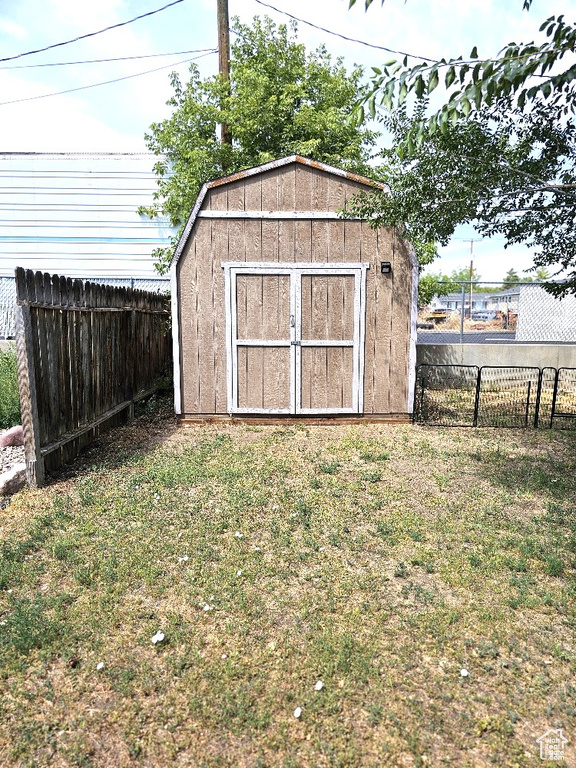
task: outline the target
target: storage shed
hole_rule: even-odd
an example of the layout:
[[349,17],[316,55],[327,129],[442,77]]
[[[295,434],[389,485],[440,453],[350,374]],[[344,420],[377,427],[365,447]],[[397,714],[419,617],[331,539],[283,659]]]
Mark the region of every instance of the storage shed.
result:
[[295,155],[204,184],[179,242],[171,265],[174,354],[175,411],[184,421],[236,417],[246,418],[327,417],[405,420],[412,409],[414,382],[418,267],[413,253],[393,228],[374,230],[365,220],[340,218],[339,210],[359,191],[382,187],[371,180]]

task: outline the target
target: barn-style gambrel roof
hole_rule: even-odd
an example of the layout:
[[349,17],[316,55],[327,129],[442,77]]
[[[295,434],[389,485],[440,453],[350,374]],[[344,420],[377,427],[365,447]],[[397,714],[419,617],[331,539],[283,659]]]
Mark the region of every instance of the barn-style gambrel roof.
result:
[[[384,190],[388,189],[386,185],[363,176],[356,174],[295,154],[262,165],[251,168],[205,183],[202,187],[178,243],[171,264],[172,268],[177,264],[186,246],[207,193],[210,189],[219,187],[292,164],[298,164],[316,169],[374,189]],[[243,212],[236,212],[239,217]]]

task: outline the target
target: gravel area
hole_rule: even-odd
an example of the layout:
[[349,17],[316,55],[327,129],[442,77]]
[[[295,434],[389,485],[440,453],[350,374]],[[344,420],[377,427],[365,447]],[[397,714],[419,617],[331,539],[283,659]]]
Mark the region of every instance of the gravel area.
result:
[[24,453],[24,446],[19,446],[13,447],[0,447],[0,474],[8,471],[18,464],[25,462]]

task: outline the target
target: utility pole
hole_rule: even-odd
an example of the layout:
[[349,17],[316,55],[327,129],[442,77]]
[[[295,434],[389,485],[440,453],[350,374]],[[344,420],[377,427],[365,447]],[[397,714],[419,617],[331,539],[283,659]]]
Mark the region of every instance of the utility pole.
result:
[[469,277],[470,281],[469,292],[469,318],[472,319],[472,310],[473,278],[473,270],[474,248],[475,239],[470,239],[470,259],[471,257],[470,266],[470,270]]
[[[228,94],[230,86],[230,44],[229,25],[228,0],[217,0],[218,41],[219,59],[219,72],[224,82],[226,91]],[[232,145],[232,137],[226,124],[221,123],[221,143]]]

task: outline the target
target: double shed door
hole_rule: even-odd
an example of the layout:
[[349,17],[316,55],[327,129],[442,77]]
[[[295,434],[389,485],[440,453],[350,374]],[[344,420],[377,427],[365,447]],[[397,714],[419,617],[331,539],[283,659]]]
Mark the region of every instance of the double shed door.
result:
[[363,361],[365,318],[365,275],[368,264],[275,264],[225,263],[226,289],[228,412],[242,414],[289,414],[300,415],[361,413],[363,409]]

